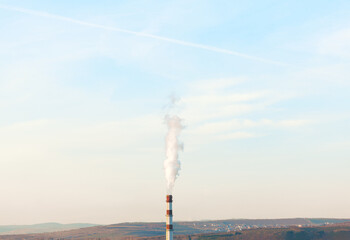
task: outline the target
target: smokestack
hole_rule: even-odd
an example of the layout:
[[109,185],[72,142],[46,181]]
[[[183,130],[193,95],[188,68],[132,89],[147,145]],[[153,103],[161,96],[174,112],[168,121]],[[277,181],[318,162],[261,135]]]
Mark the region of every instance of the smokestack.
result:
[[172,195],[167,195],[166,198],[167,207],[166,214],[166,240],[173,240],[173,221],[172,204]]

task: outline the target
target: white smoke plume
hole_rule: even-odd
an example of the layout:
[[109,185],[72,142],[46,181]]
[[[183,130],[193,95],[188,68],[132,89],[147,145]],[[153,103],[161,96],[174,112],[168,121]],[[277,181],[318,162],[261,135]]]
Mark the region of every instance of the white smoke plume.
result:
[[167,189],[168,194],[171,194],[173,189],[176,178],[178,176],[180,168],[179,151],[183,151],[183,144],[179,140],[179,136],[183,127],[181,120],[177,115],[166,115],[165,120],[168,127],[168,131],[166,137],[166,160],[164,161],[165,177],[166,177]]

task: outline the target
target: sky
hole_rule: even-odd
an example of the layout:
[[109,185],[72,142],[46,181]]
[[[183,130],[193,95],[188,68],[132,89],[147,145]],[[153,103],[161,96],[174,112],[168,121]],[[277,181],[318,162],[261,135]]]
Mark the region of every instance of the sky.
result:
[[169,99],[174,95],[179,100],[170,113],[179,115],[184,126],[180,137],[185,150],[180,153],[181,169],[174,188],[174,221],[186,221],[210,219],[320,217],[349,218],[350,148],[350,2],[346,0],[279,1],[275,0],[227,1],[190,0],[164,1],[142,0],[122,1],[108,0],[92,1],[0,0],[0,225],[57,222],[63,223],[84,222],[103,224],[143,221],[165,221],[165,196],[166,192],[164,172],[166,125],[163,118],[169,111]]

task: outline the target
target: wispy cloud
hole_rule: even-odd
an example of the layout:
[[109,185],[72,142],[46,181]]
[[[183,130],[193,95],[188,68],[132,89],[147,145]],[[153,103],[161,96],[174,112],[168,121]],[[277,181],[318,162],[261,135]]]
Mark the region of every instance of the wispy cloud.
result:
[[103,29],[104,30],[124,33],[134,35],[141,37],[150,38],[175,44],[185,46],[201,49],[209,51],[231,55],[255,61],[271,64],[283,66],[287,66],[288,64],[278,61],[271,60],[259,57],[254,56],[239,52],[221,48],[185,41],[180,40],[142,32],[133,31],[125,29],[91,23],[83,21],[68,17],[58,15],[45,12],[21,8],[5,5],[0,5],[0,8],[3,9],[32,15],[64,21],[93,28]]
[[229,121],[219,121],[212,123],[204,124],[197,128],[197,131],[203,134],[207,134],[232,131],[244,129],[249,129],[259,127],[275,127],[279,128],[281,127],[285,128],[300,127],[313,123],[313,120],[303,119],[295,119],[283,120],[279,121],[268,119],[263,119],[254,121],[249,119],[234,119]]
[[350,28],[346,28],[329,34],[328,35],[323,37],[319,42],[317,46],[318,50],[319,53],[338,57],[348,57],[350,54]]
[[[251,89],[242,90],[246,83],[244,78],[214,79],[192,84],[189,96],[182,99],[182,103],[186,106],[182,115],[191,128],[187,130],[188,134],[196,138],[201,142],[224,141],[237,139],[241,139],[261,137],[265,135],[267,131],[280,131],[296,129],[300,127],[308,126],[315,122],[311,119],[290,116],[285,119],[277,119],[269,114],[274,104],[290,98],[290,97],[272,90],[267,90],[251,91]],[[264,117],[257,117],[262,115],[263,113]]]
[[185,106],[183,116],[189,124],[199,124],[211,121],[236,117],[243,114],[261,111],[268,103],[269,92],[267,91],[237,93],[233,91],[226,93],[223,91],[219,91],[208,93],[205,90],[195,95],[191,95],[182,99],[182,102]]
[[190,83],[189,87],[196,89],[199,91],[203,91],[212,92],[230,88],[235,86],[245,81],[246,79],[242,77],[233,77],[229,78],[225,78],[215,79],[215,81],[211,80],[213,79],[207,80],[202,80],[191,83]]
[[252,138],[257,137],[257,135],[247,132],[232,132],[234,133],[222,134],[217,137],[217,140],[230,140],[241,139]]

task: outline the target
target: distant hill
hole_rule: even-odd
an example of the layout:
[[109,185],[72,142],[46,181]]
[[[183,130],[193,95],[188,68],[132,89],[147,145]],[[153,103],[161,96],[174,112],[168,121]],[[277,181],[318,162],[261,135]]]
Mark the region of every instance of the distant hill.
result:
[[[297,227],[279,228],[262,228],[245,230],[241,231],[222,233],[212,233],[192,235],[188,235],[176,236],[174,240],[350,240],[350,224],[332,224],[330,225],[315,227],[309,227],[301,228]],[[154,237],[150,238],[138,239],[141,240],[160,240],[161,238]]]
[[[311,227],[301,228],[297,227],[279,228],[262,228],[231,232],[221,233],[211,233],[191,235],[182,235],[173,237],[176,240],[350,240],[350,224],[334,224],[336,225],[331,225],[316,227]],[[137,240],[163,240],[165,237],[153,237],[151,238],[142,238]]]
[[0,225],[0,235],[21,234],[37,233],[41,233],[59,231],[75,229],[97,226],[96,224],[82,223],[67,224],[53,223],[41,223],[43,224],[23,225]]
[[[339,235],[349,236],[349,238],[342,238],[348,240],[350,238],[350,219],[318,219],[297,218],[293,219],[239,219],[208,221],[178,222],[174,223],[174,233],[177,240],[188,240],[205,239],[209,240],[218,239],[227,240],[225,239],[256,240],[262,240],[266,239],[273,240],[321,240],[328,239],[340,240]],[[14,233],[6,235],[0,235],[0,239],[12,240],[57,239],[70,239],[74,240],[91,239],[112,240],[131,239],[160,240],[164,239],[165,231],[165,223],[123,223],[103,226],[96,226],[63,231],[55,230],[56,232],[36,234],[22,234]],[[308,238],[322,231],[328,234],[321,236],[334,236],[339,238]],[[344,232],[339,234],[338,229]]]

